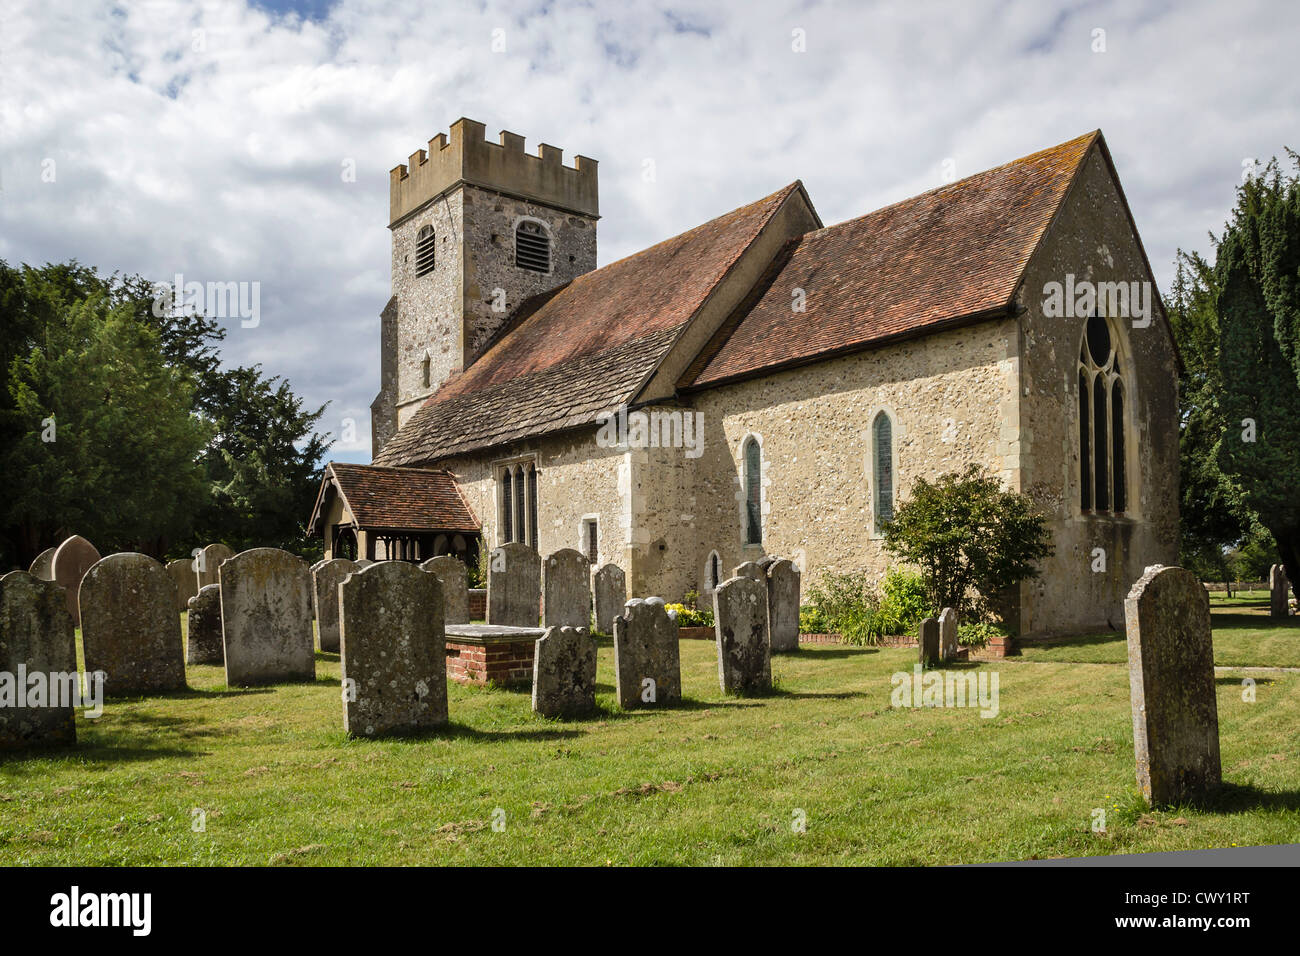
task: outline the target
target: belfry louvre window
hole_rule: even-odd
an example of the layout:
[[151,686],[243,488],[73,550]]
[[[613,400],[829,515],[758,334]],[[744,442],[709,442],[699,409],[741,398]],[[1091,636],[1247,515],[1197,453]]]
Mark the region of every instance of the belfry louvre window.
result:
[[1125,382],[1110,325],[1104,317],[1094,316],[1088,320],[1079,356],[1077,393],[1080,461],[1079,470],[1081,511],[1096,514],[1122,514],[1127,508],[1125,397]]
[[516,229],[516,265],[521,268],[537,272],[545,273],[550,271],[550,238],[544,227],[537,223],[526,221],[519,223]]
[[435,233],[432,226],[426,225],[420,229],[417,235],[415,255],[415,273],[417,277],[422,276],[432,271],[435,265]]

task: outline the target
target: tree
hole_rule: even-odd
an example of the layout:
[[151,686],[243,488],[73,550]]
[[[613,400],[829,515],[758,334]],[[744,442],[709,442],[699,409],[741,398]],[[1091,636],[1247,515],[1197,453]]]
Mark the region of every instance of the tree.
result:
[[971,611],[987,611],[999,595],[1018,582],[1038,575],[1035,563],[1053,554],[1045,516],[1037,512],[1028,496],[1003,488],[999,480],[972,464],[962,474],[944,474],[934,484],[920,477],[913,485],[910,498],[897,507],[893,521],[884,527],[885,548],[920,569],[934,608],[953,607],[961,617]]

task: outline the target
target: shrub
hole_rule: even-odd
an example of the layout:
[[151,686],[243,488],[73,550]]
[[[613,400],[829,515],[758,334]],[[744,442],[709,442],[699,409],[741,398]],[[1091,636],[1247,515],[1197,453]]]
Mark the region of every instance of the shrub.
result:
[[912,487],[910,498],[897,506],[894,519],[885,528],[885,548],[921,570],[931,608],[953,607],[961,617],[975,617],[972,611],[987,610],[998,594],[1020,581],[1037,576],[1036,562],[1054,553],[1044,515],[1036,511],[1029,496],[1003,488],[999,480],[974,464],[960,474],[944,474],[933,484],[920,477]]
[[967,647],[978,648],[986,646],[992,637],[1006,637],[1011,636],[1008,629],[986,622],[977,622],[966,624],[960,624],[958,628],[958,645]]
[[666,605],[666,609],[676,617],[676,621],[679,627],[691,627],[698,626],[713,627],[715,622],[714,615],[711,610],[693,608],[681,603]]
[[[812,604],[808,612],[817,615],[817,623],[829,631],[838,632],[847,644],[875,644],[883,636],[911,633],[923,617],[930,612],[927,592],[920,574],[899,568],[892,568],[887,571],[880,590],[862,573],[826,572],[808,592]],[[801,630],[805,615],[801,608]]]
[[915,632],[921,620],[935,611],[922,574],[900,568],[890,568],[886,572],[882,587],[883,595],[876,618],[877,636],[910,634]]
[[820,609],[812,605],[805,605],[800,607],[799,628],[801,633],[821,634],[830,632],[829,621]]

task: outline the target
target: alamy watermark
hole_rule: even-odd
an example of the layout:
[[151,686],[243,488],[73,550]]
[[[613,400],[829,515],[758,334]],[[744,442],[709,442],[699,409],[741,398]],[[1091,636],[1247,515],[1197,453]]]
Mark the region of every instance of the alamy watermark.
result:
[[1065,275],[1065,283],[1050,281],[1043,285],[1043,316],[1050,318],[1089,318],[1099,313],[1111,317],[1132,319],[1133,328],[1148,328],[1151,323],[1154,292],[1150,281],[1115,282],[1093,282],[1086,279],[1077,281],[1073,273]]
[[897,672],[891,676],[891,707],[898,708],[943,707],[971,708],[978,707],[982,718],[995,718],[999,711],[999,673],[995,671],[964,672],[933,670],[925,670],[918,662],[911,673]]
[[87,672],[84,677],[76,671],[60,672],[28,671],[25,664],[19,663],[16,672],[0,671],[0,708],[70,708],[83,709],[85,718],[94,719],[103,714],[103,692],[105,677],[104,671]]
[[177,311],[198,313],[210,318],[239,318],[243,328],[254,328],[260,324],[260,282],[213,282],[185,281],[183,274],[176,273],[173,284],[157,283],[153,286],[154,297],[152,307],[153,315],[161,318]]
[[598,418],[597,446],[604,448],[683,448],[687,458],[699,458],[703,453],[703,412],[678,409],[629,412],[627,405],[622,405],[613,411],[602,413]]

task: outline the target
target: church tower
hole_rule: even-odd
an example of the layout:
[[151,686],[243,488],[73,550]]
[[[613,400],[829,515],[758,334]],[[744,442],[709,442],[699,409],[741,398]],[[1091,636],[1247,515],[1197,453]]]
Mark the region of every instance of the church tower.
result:
[[572,168],[563,164],[562,150],[542,143],[534,156],[525,152],[525,138],[502,130],[497,144],[486,141],[484,124],[463,118],[450,125],[450,136],[440,134],[390,172],[390,229],[392,237],[392,297],[381,315],[381,390],[372,404],[372,455],[377,453],[394,433],[448,377],[462,368],[526,298],[562,285],[596,266],[596,225],[598,218],[597,162],[578,155]]

